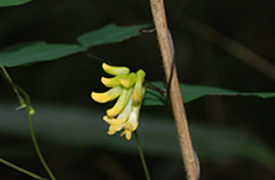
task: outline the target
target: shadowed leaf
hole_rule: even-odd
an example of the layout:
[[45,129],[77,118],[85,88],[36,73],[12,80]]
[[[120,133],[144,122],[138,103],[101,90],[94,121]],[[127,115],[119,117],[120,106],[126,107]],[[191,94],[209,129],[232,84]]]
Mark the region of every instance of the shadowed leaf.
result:
[[83,34],[77,37],[77,41],[82,45],[86,47],[102,45],[104,44],[117,43],[130,38],[136,36],[140,34],[139,31],[149,25],[144,24],[142,25],[124,26],[118,26],[114,24],[109,24],[99,29],[89,32]]
[[[239,92],[226,89],[213,87],[196,85],[190,85],[180,84],[181,91],[183,99],[184,102],[187,103],[197,99],[208,95],[229,96],[254,96],[262,98],[274,98],[275,96],[275,92]],[[147,91],[145,95],[144,104],[145,105],[164,105],[166,102],[165,98],[156,91],[150,90],[152,89],[147,89]],[[164,82],[152,82],[154,85],[162,89],[165,89],[166,85]]]
[[80,46],[72,44],[49,44],[43,41],[42,41],[37,42],[23,43],[6,48],[1,51],[0,52],[0,61],[3,65],[7,67],[11,67],[23,65],[33,63],[44,61],[49,61],[57,59],[66,56],[80,52],[84,50],[84,48]]

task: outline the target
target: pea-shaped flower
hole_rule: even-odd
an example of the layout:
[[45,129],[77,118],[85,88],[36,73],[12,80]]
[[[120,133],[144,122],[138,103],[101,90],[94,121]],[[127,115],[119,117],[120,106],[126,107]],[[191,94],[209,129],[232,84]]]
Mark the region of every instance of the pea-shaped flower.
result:
[[92,92],[91,96],[93,100],[99,103],[105,103],[117,99],[117,100],[113,107],[107,110],[103,120],[109,124],[108,134],[111,135],[115,134],[118,131],[124,130],[121,134],[121,136],[125,135],[126,139],[130,140],[132,136],[132,132],[136,130],[138,126],[138,122],[140,110],[143,98],[145,93],[145,89],[143,85],[145,78],[145,72],[141,69],[136,72],[130,72],[129,68],[125,67],[111,66],[104,63],[102,65],[103,70],[107,73],[114,76],[109,78],[103,77],[102,76],[101,81],[106,87],[111,88],[107,91],[102,93]]

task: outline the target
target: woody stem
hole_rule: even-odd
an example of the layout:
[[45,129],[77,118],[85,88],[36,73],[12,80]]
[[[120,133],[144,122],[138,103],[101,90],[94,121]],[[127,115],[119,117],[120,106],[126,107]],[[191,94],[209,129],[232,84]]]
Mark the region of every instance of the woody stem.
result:
[[169,88],[169,93],[168,95],[170,99],[177,128],[179,141],[182,155],[187,175],[188,180],[197,180],[198,177],[197,172],[195,156],[193,149],[189,131],[186,114],[185,112],[184,105],[182,101],[182,96],[180,91],[176,68],[173,69],[172,79],[170,79],[171,75],[171,66],[173,61],[173,55],[171,43],[169,36],[168,26],[167,25],[164,4],[163,0],[150,0],[151,8],[156,29],[162,57],[167,82],[170,84]]

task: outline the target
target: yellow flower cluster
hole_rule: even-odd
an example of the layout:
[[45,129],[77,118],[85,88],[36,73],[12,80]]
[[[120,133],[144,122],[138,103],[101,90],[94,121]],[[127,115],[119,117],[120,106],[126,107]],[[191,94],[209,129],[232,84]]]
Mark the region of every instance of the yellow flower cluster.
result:
[[126,139],[130,140],[132,136],[132,132],[136,130],[138,126],[138,122],[139,114],[142,102],[145,92],[145,88],[143,87],[143,83],[145,79],[145,72],[140,69],[135,73],[130,71],[128,67],[111,66],[103,62],[102,66],[103,70],[107,73],[114,76],[110,78],[102,77],[101,81],[106,87],[111,88],[107,91],[102,93],[92,92],[91,96],[93,100],[99,103],[105,103],[117,99],[117,100],[113,107],[107,110],[103,120],[109,124],[108,134],[112,135],[119,131],[123,128],[124,130],[121,134],[121,136],[125,135]]

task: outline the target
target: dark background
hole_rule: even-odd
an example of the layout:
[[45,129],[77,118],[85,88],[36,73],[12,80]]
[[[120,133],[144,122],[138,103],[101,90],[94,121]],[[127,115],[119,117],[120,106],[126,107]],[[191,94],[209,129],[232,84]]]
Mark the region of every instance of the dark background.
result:
[[[238,91],[252,92],[256,91],[271,92],[275,90],[275,81],[264,75],[220,48],[186,31],[183,25],[184,15],[192,18],[216,30],[246,46],[250,49],[274,64],[275,30],[274,22],[275,16],[275,2],[268,0],[232,0],[228,1],[206,0],[175,0],[166,2],[168,21],[170,30],[173,36],[176,54],[176,63],[180,81],[184,83],[204,85],[226,88]],[[21,42],[44,40],[51,43],[76,43],[75,38],[82,33],[93,30],[110,23],[125,25],[152,23],[149,1],[133,0],[102,0],[98,1],[88,0],[77,1],[71,0],[61,1],[49,0],[45,1],[39,0],[20,6],[0,9],[0,32],[1,36],[0,49]],[[31,96],[34,105],[42,103],[83,108],[99,108],[99,105],[91,101],[88,94],[93,90],[103,90],[104,88],[98,80],[102,75],[99,62],[81,53],[57,61],[40,63],[23,67],[7,68],[14,81],[27,91]],[[82,147],[71,145],[57,145],[42,139],[40,143],[49,164],[59,164],[52,166],[59,179],[145,179],[143,171],[138,154],[127,154],[100,147]],[[186,108],[190,123],[201,123],[218,127],[237,127],[250,132],[262,139],[274,150],[274,111],[275,103],[273,98],[265,100],[254,97],[221,97],[209,96],[187,104]],[[159,50],[155,33],[147,33],[122,43],[90,48],[89,52],[97,56],[110,61],[114,64],[129,66],[134,71],[142,67],[147,73],[146,77],[148,81],[164,80],[163,68],[161,63]],[[275,174],[260,164],[241,159],[237,160],[224,159],[219,161],[201,159],[202,179],[260,179],[271,180]],[[0,133],[0,141],[1,147],[11,147],[15,149],[18,144],[24,145],[21,155],[12,155],[10,160],[40,174],[45,174],[33,151],[30,139],[20,137],[6,133]],[[180,158],[147,156],[153,179],[184,179],[183,166]],[[8,84],[0,78],[0,94],[1,104],[17,102],[16,98]],[[30,178],[0,164],[0,179],[28,179]],[[168,107],[143,107],[143,113],[156,113],[161,112],[168,116],[172,116]],[[102,115],[103,108],[97,111]]]

